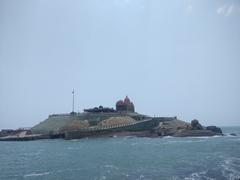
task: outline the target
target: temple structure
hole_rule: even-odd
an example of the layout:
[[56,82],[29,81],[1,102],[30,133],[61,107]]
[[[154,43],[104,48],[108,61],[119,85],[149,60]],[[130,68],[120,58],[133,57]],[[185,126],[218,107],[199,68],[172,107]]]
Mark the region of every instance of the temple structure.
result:
[[132,103],[128,97],[127,95],[124,100],[121,100],[117,101],[116,105],[116,109],[119,113],[119,111],[122,112],[120,111],[131,112],[135,112],[134,104]]
[[133,102],[132,103],[128,97],[127,95],[124,100],[121,100],[117,101],[116,106],[116,110],[112,108],[106,107],[101,106],[88,109],[84,109],[84,112],[91,113],[106,113],[123,112],[135,112],[135,108]]
[[93,113],[112,113],[117,111],[112,108],[105,107],[101,106],[97,107],[88,109],[84,109],[84,112]]

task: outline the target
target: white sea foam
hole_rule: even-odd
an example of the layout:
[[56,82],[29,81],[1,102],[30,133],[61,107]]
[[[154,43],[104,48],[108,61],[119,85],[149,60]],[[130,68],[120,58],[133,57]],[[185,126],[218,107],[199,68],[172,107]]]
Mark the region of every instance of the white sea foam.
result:
[[[166,136],[162,137],[163,139],[170,138],[183,139],[187,138],[185,139],[190,139],[188,138],[193,139],[205,139],[216,138],[225,137],[220,135],[215,135],[213,136],[194,136],[184,137],[180,137]],[[231,137],[233,137],[232,135]]]
[[166,138],[175,138],[172,136],[164,136],[163,138],[165,139]]
[[[226,133],[225,132],[224,137],[239,137],[239,135],[235,133]],[[237,135],[232,135],[235,134]]]
[[139,180],[144,179],[144,175],[140,175],[136,180]]
[[205,142],[209,140],[210,139],[215,138],[219,138],[223,136],[209,136],[211,137],[207,136],[191,137],[175,137],[167,136],[162,139],[169,139],[169,141],[166,141],[162,144],[167,144],[182,143],[196,143]]
[[119,168],[118,167],[113,165],[107,165],[109,164],[103,166],[106,168],[113,169],[114,169],[118,170]]
[[224,137],[219,135],[215,135],[213,136],[203,136],[189,137],[185,137],[187,138],[200,139],[206,139],[219,138]]
[[222,171],[221,171],[223,176],[228,179],[231,180],[236,180],[240,179],[240,170],[239,172],[240,166],[240,158],[229,158],[224,160],[221,166],[222,167]]
[[130,175],[126,173],[122,173],[123,176],[127,177],[131,176]]
[[101,176],[99,180],[103,180],[107,179],[106,176]]
[[42,173],[32,173],[24,175],[24,177],[29,177],[36,176],[40,176],[49,175],[51,173],[49,172],[46,172]]
[[207,141],[203,139],[201,140],[191,140],[187,139],[189,140],[186,139],[184,140],[171,140],[161,143],[164,144],[168,144],[183,143],[196,143],[205,142]]
[[200,180],[204,179],[209,180],[215,180],[215,178],[208,177],[207,175],[207,171],[203,171],[199,172],[195,172],[184,178],[184,180]]
[[66,148],[69,150],[78,150],[82,148],[80,147],[70,147],[72,146]]
[[103,175],[103,176],[98,177],[94,177],[94,180],[103,180],[107,179],[107,177]]

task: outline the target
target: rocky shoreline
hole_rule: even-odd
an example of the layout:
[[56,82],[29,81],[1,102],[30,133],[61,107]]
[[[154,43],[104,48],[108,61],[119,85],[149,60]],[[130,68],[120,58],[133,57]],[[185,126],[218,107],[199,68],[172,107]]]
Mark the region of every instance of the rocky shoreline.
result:
[[[92,138],[113,137],[121,137],[125,136],[142,137],[156,138],[160,138],[168,136],[177,137],[196,137],[213,136],[217,136],[215,135],[221,136],[223,135],[222,131],[219,127],[213,126],[204,127],[196,120],[194,120],[190,123],[189,123],[176,119],[176,120],[161,122],[160,121],[159,125],[152,129],[140,131],[114,131],[98,133],[92,133],[87,135],[83,135],[82,138]],[[66,138],[69,139],[76,139],[74,138]]]
[[167,136],[182,137],[208,136],[223,135],[221,128],[214,126],[209,126],[205,127],[200,124],[198,120],[192,120],[191,123],[189,123],[179,120],[175,119],[177,120],[163,122],[159,123],[159,126],[155,128],[154,129],[155,134],[156,133],[160,136]]
[[[151,129],[139,131],[130,131],[126,130],[120,131],[101,131],[101,133],[91,133],[83,136],[80,138],[90,137],[88,138],[109,137],[120,137],[127,136],[144,137],[148,137],[152,138],[169,136],[176,137],[190,137],[211,136],[215,136],[217,135],[222,136],[223,134],[221,128],[214,126],[209,126],[205,127],[200,124],[198,120],[194,120],[189,123],[177,119],[173,119],[175,120],[161,122],[155,127]],[[53,139],[58,138],[73,139],[75,138],[68,138],[63,134],[53,135],[35,134],[31,134],[31,132],[30,132],[22,131],[24,132],[19,132],[16,134],[7,135],[3,137],[0,138],[0,141],[25,141],[43,139]]]

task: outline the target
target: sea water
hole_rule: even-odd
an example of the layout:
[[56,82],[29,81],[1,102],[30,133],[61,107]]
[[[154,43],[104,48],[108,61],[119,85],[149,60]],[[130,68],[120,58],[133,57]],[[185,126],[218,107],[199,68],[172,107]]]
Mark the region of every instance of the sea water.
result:
[[[224,132],[228,136],[224,136],[189,138],[175,138],[171,137],[159,138],[116,137],[112,138],[104,138],[72,140],[65,140],[61,139],[53,140],[44,140],[20,142],[0,142],[0,179],[3,180],[42,180],[40,179],[55,180],[69,179],[72,180],[130,180],[155,180],[168,179],[179,180],[184,179],[188,180],[192,179],[201,180],[210,179],[223,180],[227,179],[234,180],[240,180],[240,127],[234,128],[223,128]],[[235,133],[239,136],[232,136],[228,133]]]

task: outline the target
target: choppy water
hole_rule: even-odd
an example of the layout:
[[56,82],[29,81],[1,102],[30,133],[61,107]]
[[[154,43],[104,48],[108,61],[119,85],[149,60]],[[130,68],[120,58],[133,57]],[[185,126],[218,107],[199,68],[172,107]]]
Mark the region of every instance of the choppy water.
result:
[[146,138],[124,137],[74,140],[70,141],[62,140],[44,140],[24,142],[0,142],[0,180],[17,179],[35,180],[46,179],[70,179],[74,180],[78,179],[83,180],[106,180],[110,179],[115,180],[151,180],[171,179],[176,180],[184,179],[188,180],[192,179],[201,180],[213,179],[222,180],[227,179],[236,180],[240,180],[240,127],[236,128],[225,128],[225,133],[233,132],[238,134],[238,137],[228,136],[224,137],[174,138],[170,137],[162,138]]

